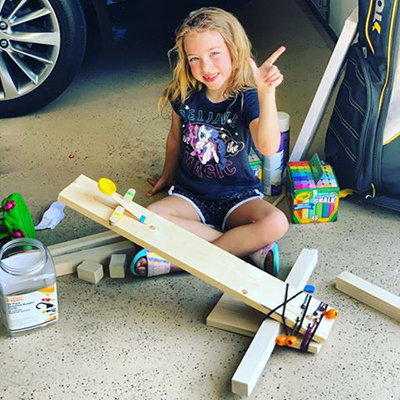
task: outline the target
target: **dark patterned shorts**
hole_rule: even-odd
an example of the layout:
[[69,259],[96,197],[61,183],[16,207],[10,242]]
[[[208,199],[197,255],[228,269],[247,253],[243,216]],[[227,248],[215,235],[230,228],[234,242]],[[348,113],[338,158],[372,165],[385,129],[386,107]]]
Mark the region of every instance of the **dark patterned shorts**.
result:
[[233,211],[241,205],[248,201],[260,198],[261,200],[263,198],[263,194],[259,190],[255,189],[236,193],[233,195],[221,198],[217,200],[201,200],[189,192],[173,186],[169,190],[169,195],[173,195],[181,197],[190,202],[197,212],[201,220],[205,225],[220,228],[224,233],[227,219]]

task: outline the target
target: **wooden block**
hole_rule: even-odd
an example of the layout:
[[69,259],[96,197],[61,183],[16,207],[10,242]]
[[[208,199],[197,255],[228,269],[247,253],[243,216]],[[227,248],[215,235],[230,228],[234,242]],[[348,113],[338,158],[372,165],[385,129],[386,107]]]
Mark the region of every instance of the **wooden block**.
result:
[[109,263],[112,254],[125,254],[129,255],[133,254],[135,250],[135,246],[131,241],[123,240],[123,241],[91,249],[84,250],[55,257],[53,259],[56,271],[56,277],[74,273],[78,265],[85,260],[89,260],[103,264]]
[[96,284],[103,278],[104,274],[103,265],[100,264],[92,261],[84,260],[77,268],[77,272],[78,278],[94,284]]
[[[96,182],[82,175],[60,193],[58,200],[143,247],[155,252],[190,273],[223,291],[228,293],[265,314],[279,305],[283,302],[286,288],[286,284],[197,236],[133,202],[129,204],[123,203],[124,207],[135,215],[144,215],[147,223],[140,223],[124,213],[119,223],[115,226],[109,226],[109,218],[114,209],[95,200],[99,193]],[[287,305],[285,314],[287,326],[293,327],[297,317],[301,312],[302,296],[298,296]],[[333,322],[323,319],[314,337],[317,342],[324,342],[328,336]],[[272,314],[271,318],[281,321],[282,307]],[[312,310],[316,309],[321,302],[313,297],[310,306]],[[293,287],[289,287],[288,294],[288,299],[297,293]],[[308,321],[304,321],[300,329],[301,334],[305,333]],[[121,196],[116,193],[112,197]]]
[[126,254],[113,254],[110,261],[109,268],[109,273],[111,278],[125,278],[126,268],[127,258]]
[[390,317],[400,322],[400,297],[393,294],[346,271],[340,274],[336,279],[336,288],[340,291],[364,303]]
[[123,237],[107,229],[107,231],[100,233],[61,243],[49,246],[48,245],[48,249],[52,257],[56,257],[61,255],[70,253],[91,248],[102,246],[118,242],[125,240]]

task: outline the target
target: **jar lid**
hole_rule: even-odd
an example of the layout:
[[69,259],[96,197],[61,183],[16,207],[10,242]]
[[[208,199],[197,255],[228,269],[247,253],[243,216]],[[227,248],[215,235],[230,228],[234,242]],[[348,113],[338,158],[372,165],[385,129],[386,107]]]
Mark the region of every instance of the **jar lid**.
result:
[[278,112],[278,115],[280,127],[280,131],[283,132],[289,131],[290,127],[290,116],[288,113],[282,112]]

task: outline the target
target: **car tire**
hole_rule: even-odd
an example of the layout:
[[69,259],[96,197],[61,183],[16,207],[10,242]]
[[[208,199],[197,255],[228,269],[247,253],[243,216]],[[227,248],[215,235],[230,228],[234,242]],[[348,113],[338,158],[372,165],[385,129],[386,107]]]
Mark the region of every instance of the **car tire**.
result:
[[[61,94],[71,82],[82,63],[85,51],[87,33],[85,17],[80,0],[43,0],[37,1],[5,0],[3,8],[0,12],[0,23],[3,28],[0,32],[0,45],[8,46],[0,49],[0,118],[20,116],[34,111],[49,103]],[[25,3],[13,17],[12,12],[19,3]],[[50,37],[49,42],[43,43],[43,39],[38,39],[41,35]],[[37,17],[38,13],[42,12],[43,16]],[[31,38],[33,43],[28,43]],[[29,26],[29,22],[35,26]]]

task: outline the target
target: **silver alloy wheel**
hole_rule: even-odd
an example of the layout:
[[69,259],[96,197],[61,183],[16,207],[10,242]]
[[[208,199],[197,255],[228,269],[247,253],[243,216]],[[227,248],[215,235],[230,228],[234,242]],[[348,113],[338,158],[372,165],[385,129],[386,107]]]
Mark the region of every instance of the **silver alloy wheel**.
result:
[[60,28],[54,11],[48,0],[0,0],[0,101],[18,98],[34,90],[46,80],[55,66],[60,50]]

